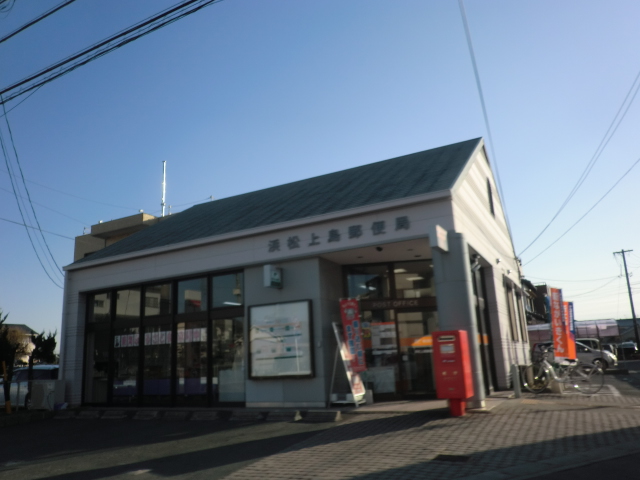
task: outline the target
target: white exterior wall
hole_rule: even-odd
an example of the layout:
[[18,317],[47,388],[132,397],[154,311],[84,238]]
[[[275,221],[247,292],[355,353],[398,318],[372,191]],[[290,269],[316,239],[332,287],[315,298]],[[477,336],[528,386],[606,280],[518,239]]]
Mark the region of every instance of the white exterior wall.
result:
[[[320,406],[318,398],[324,399],[328,390],[333,359],[331,322],[339,319],[337,300],[342,295],[340,267],[320,257],[347,250],[418,239],[427,241],[428,233],[436,224],[451,232],[462,233],[470,248],[481,255],[484,261],[487,298],[499,388],[509,387],[509,363],[527,361],[527,344],[513,344],[510,339],[509,320],[504,285],[505,278],[519,286],[519,276],[495,183],[481,146],[451,192],[443,191],[245,231],[76,264],[66,267],[61,344],[62,377],[66,380],[68,402],[75,405],[81,402],[82,374],[84,350],[85,292],[101,290],[238,268],[245,271],[245,306],[282,301],[312,299],[313,305],[316,365],[316,378],[310,380],[270,381],[247,381],[247,405]],[[263,264],[277,264],[285,269],[285,286],[281,292],[260,287]],[[495,219],[489,211],[486,182],[487,177],[491,180],[494,197]],[[363,236],[349,239],[345,234],[353,224],[363,225]],[[403,216],[410,218],[410,229],[393,229],[395,219]],[[384,234],[374,235],[369,226],[382,220],[388,226]],[[286,240],[294,236],[302,238],[299,248],[289,249]],[[336,229],[343,235],[339,241],[329,242],[328,231]],[[275,240],[280,242],[280,250],[270,251],[269,244]],[[287,270],[294,274],[293,283],[288,285]],[[317,236],[318,245],[308,245],[312,236]]]
[[[505,281],[520,288],[520,268],[515,257],[497,187],[483,149],[480,147],[453,192],[453,204],[455,231],[464,233],[470,248],[481,256],[484,269],[484,279],[486,287],[490,326],[493,339],[492,348],[495,360],[498,379],[498,388],[504,389],[510,386],[510,364],[528,364],[528,342],[511,341],[509,313],[505,288]],[[487,178],[491,183],[495,216],[490,212],[487,185]]]
[[[85,292],[102,290],[238,268],[245,269],[251,286],[259,269],[261,279],[262,265],[274,263],[279,265],[311,259],[315,262],[321,261],[322,268],[315,268],[308,272],[319,284],[308,288],[306,294],[292,299],[316,299],[314,306],[323,324],[322,339],[332,335],[329,319],[337,314],[337,300],[341,295],[334,265],[317,257],[350,249],[417,239],[426,239],[431,226],[440,225],[448,229],[454,228],[448,192],[440,192],[436,195],[427,195],[353,210],[259,229],[161,248],[150,249],[140,253],[128,254],[101,260],[89,261],[67,267],[63,309],[61,357],[62,377],[66,380],[67,400],[72,406],[81,403],[85,323]],[[328,242],[328,231],[335,228],[344,233],[353,224],[363,224],[363,236],[351,239],[344,237],[338,242]],[[393,226],[396,218],[402,216],[409,217],[411,227],[407,230],[395,230]],[[295,235],[305,240],[298,249],[289,250],[286,246],[287,238]],[[253,295],[249,289],[246,294],[246,306],[265,302],[262,294]],[[373,235],[369,226],[383,220],[388,227],[383,235]],[[269,241],[280,240],[281,250],[269,252]],[[313,233],[319,237],[319,246],[309,246],[307,242]],[[315,366],[322,368],[328,357],[326,355]],[[255,402],[257,397],[249,397],[252,390],[248,388],[248,398]],[[323,371],[321,382],[329,382]],[[299,401],[307,406],[307,399]]]

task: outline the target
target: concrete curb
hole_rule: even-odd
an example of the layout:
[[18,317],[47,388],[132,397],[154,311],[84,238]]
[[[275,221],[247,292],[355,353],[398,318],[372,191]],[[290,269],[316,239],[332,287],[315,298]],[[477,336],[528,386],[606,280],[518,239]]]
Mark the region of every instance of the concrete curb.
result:
[[0,416],[0,428],[3,427],[33,422],[55,417],[54,416],[55,412],[45,411],[31,411],[27,413],[16,413]]

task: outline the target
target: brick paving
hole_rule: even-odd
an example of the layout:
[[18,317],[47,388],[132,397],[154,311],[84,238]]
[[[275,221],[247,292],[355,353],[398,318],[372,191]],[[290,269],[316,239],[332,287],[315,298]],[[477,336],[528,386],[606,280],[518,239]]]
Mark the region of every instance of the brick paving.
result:
[[[346,414],[342,423],[280,453],[260,460],[229,476],[226,480],[267,480],[302,479],[315,480],[358,479],[362,480],[467,478],[484,479],[530,478],[547,472],[570,468],[605,458],[626,455],[640,449],[640,397],[552,395],[526,396],[520,399],[505,399],[489,413],[474,413],[461,418],[450,418],[445,412],[438,410],[404,413]],[[452,458],[436,459],[439,455],[458,456]]]

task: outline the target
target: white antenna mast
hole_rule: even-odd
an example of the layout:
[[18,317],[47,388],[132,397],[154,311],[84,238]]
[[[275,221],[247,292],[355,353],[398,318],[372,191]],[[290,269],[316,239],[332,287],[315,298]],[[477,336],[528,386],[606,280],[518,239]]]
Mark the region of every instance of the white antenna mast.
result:
[[162,194],[162,199],[161,203],[162,211],[162,217],[166,216],[165,215],[165,210],[166,182],[166,161],[163,161],[163,173]]

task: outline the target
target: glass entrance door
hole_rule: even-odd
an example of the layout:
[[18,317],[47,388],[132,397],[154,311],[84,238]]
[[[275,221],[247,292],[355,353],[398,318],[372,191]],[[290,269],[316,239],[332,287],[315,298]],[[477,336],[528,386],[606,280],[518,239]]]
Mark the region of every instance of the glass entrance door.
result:
[[425,311],[405,312],[397,311],[396,315],[398,327],[398,340],[400,351],[401,392],[406,395],[426,395],[435,393],[432,359],[432,340],[431,333],[437,329],[437,315],[435,311]]

